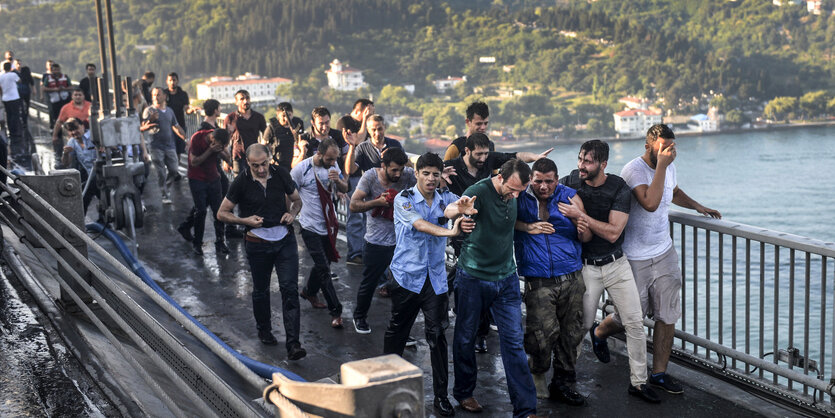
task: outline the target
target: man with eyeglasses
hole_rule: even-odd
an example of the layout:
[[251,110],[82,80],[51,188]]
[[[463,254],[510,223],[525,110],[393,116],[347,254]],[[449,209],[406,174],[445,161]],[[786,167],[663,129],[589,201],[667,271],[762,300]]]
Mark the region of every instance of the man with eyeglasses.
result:
[[[298,249],[292,225],[302,206],[300,196],[288,170],[280,166],[272,166],[269,149],[262,144],[254,143],[246,149],[245,158],[249,168],[236,177],[218,211],[217,218],[222,222],[246,226],[245,249],[253,280],[252,303],[259,340],[266,345],[277,345],[278,341],[271,332],[270,279],[275,267],[282,298],[282,317],[285,329],[288,360],[298,360],[307,355],[299,340],[300,330],[300,306],[298,290]],[[238,205],[240,216],[234,215],[233,210]],[[289,199],[290,207],[285,206]]]

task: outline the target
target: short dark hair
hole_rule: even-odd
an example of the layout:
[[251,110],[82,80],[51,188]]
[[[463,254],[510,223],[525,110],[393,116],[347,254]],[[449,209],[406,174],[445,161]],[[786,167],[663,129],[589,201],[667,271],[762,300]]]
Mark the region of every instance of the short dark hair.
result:
[[9,61],[7,61],[3,63],[3,69],[6,73],[7,72],[11,71],[12,63]]
[[167,97],[168,95],[167,90],[161,87],[153,87],[151,90],[152,93],[154,90],[158,90]]
[[405,152],[401,147],[392,147],[385,150],[382,155],[382,161],[383,165],[387,166],[392,163],[400,165],[406,165],[408,162],[408,157]]
[[85,69],[90,68],[88,67],[93,67],[95,69],[97,68],[95,64],[93,63],[88,63],[85,65]]
[[675,135],[670,127],[664,124],[656,124],[651,126],[647,132],[646,139],[646,143],[651,143],[655,142],[658,138],[671,139],[675,139]]
[[422,155],[418,158],[416,163],[415,168],[418,171],[426,167],[433,167],[437,168],[442,172],[444,168],[444,164],[442,158],[436,154],[431,152],[427,152]]
[[524,161],[517,159],[511,159],[504,163],[499,170],[499,173],[502,177],[504,183],[514,174],[518,174],[519,178],[522,183],[529,183],[532,170]]
[[220,106],[220,104],[218,100],[212,99],[207,99],[203,104],[203,110],[206,115],[211,115],[215,113]]
[[581,145],[580,150],[582,152],[584,152],[592,158],[592,160],[600,163],[608,161],[609,151],[609,147],[607,143],[601,140],[596,139],[587,141]]
[[151,71],[148,71],[144,73],[142,78],[147,79],[155,79],[155,73]]
[[364,98],[362,98],[355,101],[353,106],[352,109],[357,109],[358,107],[362,109],[374,104],[372,100]]
[[550,159],[544,157],[535,161],[532,167],[531,171],[536,171],[541,173],[545,173],[554,172],[556,177],[558,177],[558,169],[556,163]]
[[293,108],[290,102],[281,102],[277,104],[276,109],[280,111],[290,112],[292,113],[293,112]]
[[315,119],[317,115],[318,116],[320,117],[329,116],[330,118],[331,114],[330,111],[324,106],[315,106],[311,112],[311,119]]
[[481,133],[474,133],[469,136],[466,140],[465,148],[473,151],[477,148],[490,148],[490,140],[485,134]]
[[226,147],[229,143],[230,137],[228,131],[222,128],[217,128],[213,130],[211,134],[213,139]]
[[477,101],[470,104],[466,109],[466,120],[472,120],[476,114],[480,116],[483,120],[489,117],[489,108],[487,104],[481,101]]
[[248,91],[244,89],[239,89],[241,90],[236,91],[233,97],[238,98],[236,97],[240,94],[243,95],[247,97],[251,97],[249,92]]
[[176,78],[179,82],[179,75],[175,72],[172,72],[168,73],[167,77],[171,77]]
[[325,154],[329,148],[333,147],[334,148],[339,149],[338,145],[334,139],[329,137],[323,140],[319,143],[318,148],[317,150],[319,154]]
[[74,117],[69,117],[63,124],[63,128],[68,131],[72,131],[79,128],[81,126],[83,126],[80,121],[76,118]]
[[[76,91],[84,93],[80,86],[76,85],[74,85],[70,87],[70,89],[71,93]],[[5,65],[4,66],[5,68]]]

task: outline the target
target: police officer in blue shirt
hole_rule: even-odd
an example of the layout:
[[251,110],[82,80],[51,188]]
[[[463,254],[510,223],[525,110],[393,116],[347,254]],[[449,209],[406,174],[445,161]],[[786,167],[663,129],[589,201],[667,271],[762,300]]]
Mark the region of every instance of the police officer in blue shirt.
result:
[[457,215],[451,230],[446,227],[447,220],[444,216],[444,211],[449,204],[458,201],[459,214],[470,215],[477,213],[472,204],[473,198],[465,197],[461,198],[445,189],[439,189],[442,182],[443,161],[437,154],[427,153],[419,157],[416,164],[417,185],[399,194],[394,201],[394,219],[396,239],[396,246],[390,269],[399,287],[392,291],[392,316],[384,340],[384,353],[402,355],[410,331],[419,311],[424,312],[426,340],[430,348],[434,395],[434,408],[439,415],[446,416],[454,415],[454,410],[448,399],[448,349],[444,332],[448,327],[448,290],[445,267],[446,238],[471,232],[475,225],[473,221]]

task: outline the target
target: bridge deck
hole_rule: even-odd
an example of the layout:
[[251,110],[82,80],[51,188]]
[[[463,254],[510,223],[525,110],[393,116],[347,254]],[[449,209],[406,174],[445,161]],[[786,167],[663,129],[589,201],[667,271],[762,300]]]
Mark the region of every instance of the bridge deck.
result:
[[[273,347],[264,346],[257,339],[250,301],[251,281],[241,239],[229,241],[231,254],[226,256],[214,254],[214,230],[207,220],[204,256],[196,256],[176,231],[177,224],[184,219],[192,204],[186,180],[173,187],[173,205],[162,205],[153,172],[145,193],[146,216],[145,227],[138,231],[139,258],[149,272],[168,293],[193,315],[231,346],[253,359],[288,369],[311,381],[335,377],[342,363],[381,354],[384,334],[390,311],[390,300],[375,296],[369,315],[369,322],[373,331],[370,335],[357,335],[350,320],[356,298],[356,290],[361,279],[361,267],[338,262],[332,268],[340,277],[334,284],[344,308],[345,329],[332,330],[327,310],[316,310],[302,299],[301,342],[309,354],[305,359],[293,362],[287,360],[283,344]],[[570,414],[576,416],[715,416],[731,412],[736,416],[788,416],[792,412],[770,404],[732,386],[672,364],[670,371],[686,386],[684,395],[661,394],[661,405],[650,405],[627,394],[628,366],[623,342],[617,340],[610,343],[614,354],[611,364],[599,364],[590,349],[587,337],[577,364],[579,392],[589,397],[585,407],[571,407],[549,401],[539,401],[538,410],[542,416]],[[511,409],[495,331],[488,339],[489,354],[478,354],[479,378],[475,396],[486,407],[483,416],[510,416]],[[419,341],[416,348],[407,348],[404,358],[421,368],[425,374],[425,400],[428,414],[432,414],[431,370],[428,347],[422,336],[423,324],[420,316],[411,333]],[[284,337],[281,321],[281,300],[277,283],[273,278],[272,291],[274,333],[282,344]],[[298,282],[303,285],[312,263],[299,236],[300,269]],[[208,364],[222,364],[210,353],[195,345],[195,351]],[[215,371],[232,383],[239,379],[220,365]],[[44,273],[47,291],[57,292],[57,285]],[[181,330],[178,334],[189,347],[194,339]],[[455,317],[446,336],[451,344]],[[344,242],[339,241],[339,250],[343,254],[347,253]],[[470,416],[456,406],[458,416]],[[450,390],[454,379],[450,364]],[[100,238],[101,245],[108,246],[104,238]],[[146,390],[146,396],[152,398],[153,394]]]

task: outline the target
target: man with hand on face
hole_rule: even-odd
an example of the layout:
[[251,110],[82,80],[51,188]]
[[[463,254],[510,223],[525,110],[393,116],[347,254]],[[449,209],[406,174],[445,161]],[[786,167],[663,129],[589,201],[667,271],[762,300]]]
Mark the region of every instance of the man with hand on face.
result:
[[[518,273],[525,279],[525,294],[524,299],[527,311],[524,341],[525,350],[530,356],[529,364],[536,388],[538,398],[548,398],[575,406],[583,405],[586,399],[572,388],[576,380],[575,365],[577,358],[577,349],[585,334],[582,317],[585,288],[581,271],[581,243],[592,239],[587,222],[584,218],[571,219],[563,215],[558,208],[560,204],[575,206],[582,212],[583,203],[573,189],[558,184],[557,166],[552,160],[544,158],[536,161],[532,168],[533,175],[529,188],[517,198],[518,209],[514,240]],[[546,374],[550,368],[552,355],[554,360],[554,372],[550,385],[545,386]]]
[[[247,148],[245,155],[249,170],[244,170],[231,184],[228,194],[221,204],[217,217],[222,222],[244,225],[246,229],[245,238],[245,248],[253,279],[253,289],[252,293],[253,311],[260,341],[266,345],[277,345],[278,342],[271,332],[270,280],[275,267],[282,298],[282,307],[288,355],[288,360],[299,360],[307,354],[299,342],[300,328],[300,308],[298,290],[298,251],[295,235],[292,230],[292,224],[302,205],[298,191],[288,171],[283,167],[271,166],[269,150],[264,145],[255,143]],[[234,206],[239,206],[240,217],[233,213]],[[289,199],[290,208],[285,207]]]
[[[498,329],[502,360],[513,410],[513,417],[524,417],[535,416],[537,399],[535,387],[523,346],[522,319],[520,286],[513,255],[513,236],[517,213],[516,197],[525,190],[530,180],[531,169],[524,161],[513,159],[503,164],[498,175],[480,181],[466,190],[464,196],[473,197],[477,214],[472,217],[475,222],[475,228],[464,240],[456,271],[457,275],[455,280],[457,313],[453,345],[453,359],[455,379],[453,395],[464,410],[474,413],[483,411],[482,407],[473,395],[476,386],[478,369],[474,350],[476,331],[482,313],[486,308],[491,311]],[[453,201],[444,212],[447,218],[454,218],[460,214],[461,208]]]
[[474,223],[461,217],[456,218],[452,229],[447,229],[444,211],[448,204],[457,201],[460,210],[467,215],[473,215],[472,198],[461,198],[445,189],[440,189],[443,162],[439,156],[433,153],[426,153],[419,157],[416,164],[417,185],[398,194],[394,201],[394,222],[397,242],[391,267],[392,274],[400,286],[392,292],[392,315],[384,340],[384,353],[402,355],[411,329],[419,312],[424,313],[426,339],[430,350],[434,396],[434,408],[439,415],[446,416],[454,415],[454,410],[448,399],[448,352],[445,331],[448,327],[448,289],[445,270],[445,258],[446,238],[473,231]]
[[[655,321],[653,336],[653,364],[648,383],[674,394],[683,393],[683,389],[677,381],[666,373],[674,335],[675,324],[681,315],[680,301],[681,271],[678,265],[678,259],[669,231],[669,208],[672,203],[714,218],[722,218],[718,211],[703,206],[685,194],[677,185],[676,170],[673,162],[676,157],[675,135],[667,125],[657,124],[649,129],[646,136],[645,153],[626,164],[622,170],[621,175],[631,189],[634,197],[626,227],[623,248],[631,267],[640,296],[644,315]],[[608,317],[600,326],[607,328],[612,322]]]
[[294,149],[299,139],[299,135],[303,133],[303,121],[299,118],[293,116],[293,106],[288,102],[282,102],[277,104],[276,111],[276,117],[270,119],[262,137],[262,143],[269,148],[273,156],[272,164],[277,165],[281,165],[290,170],[292,161],[294,156]]
[[89,126],[89,121],[91,103],[85,100],[84,94],[81,88],[76,86],[72,88],[70,103],[66,104],[60,109],[52,135],[52,141],[55,147],[64,145],[63,140],[61,136],[63,124],[70,118],[74,118]]
[[195,211],[193,217],[194,234],[192,242],[193,252],[198,255],[203,255],[202,246],[207,206],[211,207],[214,222],[215,236],[215,246],[217,254],[228,254],[229,250],[225,243],[223,223],[216,219],[222,197],[220,178],[221,174],[218,170],[218,161],[223,160],[228,163],[232,161],[228,151],[229,136],[226,129],[199,130],[191,137],[189,151],[188,171],[189,187],[193,198]]
[[[314,308],[328,308],[331,316],[331,326],[335,328],[343,328],[342,308],[333,285],[329,262],[338,260],[339,256],[335,247],[336,236],[339,226],[336,220],[333,202],[331,196],[334,189],[344,192],[348,191],[348,183],[343,177],[337,163],[339,148],[333,139],[327,138],[319,144],[317,154],[302,161],[293,168],[290,174],[299,189],[299,193],[303,204],[299,219],[302,238],[314,262],[306,283],[301,292],[301,297],[309,301]],[[327,305],[321,303],[316,295],[321,288]]]
[[409,159],[402,147],[392,147],[383,152],[380,166],[370,169],[364,173],[351,199],[350,210],[358,213],[372,211],[367,220],[363,256],[363,278],[358,290],[356,306],[354,312],[354,323],[356,332],[363,334],[370,334],[371,328],[367,321],[367,316],[376,286],[391,263],[395,248],[396,240],[392,205],[397,193],[414,185],[416,181],[413,168],[406,167]]
[[[631,206],[631,192],[625,181],[617,175],[605,173],[609,152],[608,144],[599,140],[591,140],[582,144],[578,157],[578,168],[562,179],[560,183],[576,190],[583,203],[585,213],[576,206],[559,204],[560,212],[574,220],[585,219],[593,235],[590,241],[583,243],[583,278],[586,289],[583,299],[583,330],[589,330],[594,353],[601,362],[607,363],[611,360],[606,338],[617,330],[625,330],[630,372],[630,383],[628,393],[651,403],[657,403],[661,400],[647,384],[647,371],[646,336],[642,320],[641,300],[629,264],[623,254],[624,229],[627,223]],[[595,325],[594,320],[604,288],[614,304],[618,328],[609,327],[614,323],[607,317],[601,325]]]

